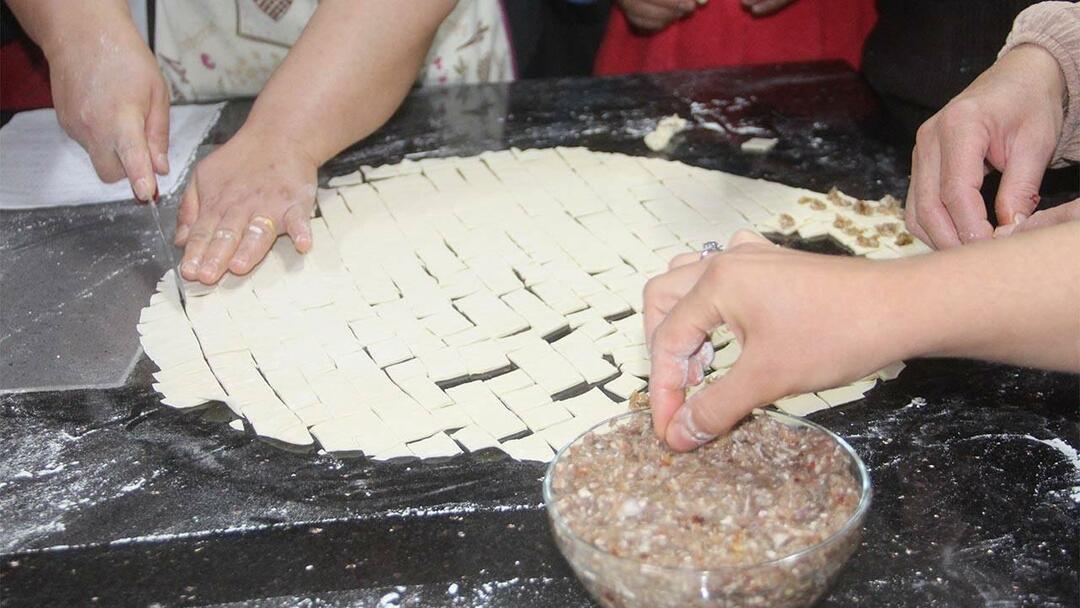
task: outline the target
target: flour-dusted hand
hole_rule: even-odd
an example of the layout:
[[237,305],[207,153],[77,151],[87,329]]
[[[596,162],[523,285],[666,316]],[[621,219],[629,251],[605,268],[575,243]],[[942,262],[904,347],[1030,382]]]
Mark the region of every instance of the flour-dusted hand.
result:
[[86,150],[99,177],[110,184],[127,176],[136,199],[147,201],[157,193],[156,174],[168,173],[169,93],[162,74],[150,50],[140,36],[123,0],[103,0],[91,3],[50,0],[16,0],[10,4],[28,32],[43,49],[49,64],[53,99],[59,122],[66,132]]
[[697,2],[693,0],[619,0],[619,5],[632,25],[637,28],[648,31],[655,31],[665,28],[673,22],[693,12],[697,7]]
[[[778,247],[758,236],[743,232],[736,235],[725,251],[695,262],[685,257],[672,270],[649,281],[645,290],[645,319],[651,354],[650,400],[656,432],[675,450],[690,450],[726,431],[753,409],[785,396],[840,385],[867,375],[902,357],[901,345],[892,339],[890,301],[877,296],[888,291],[887,274],[874,271],[884,263],[859,259],[811,254]],[[743,351],[729,372],[686,400],[685,389],[702,381],[710,349],[704,347],[712,330],[723,322],[736,337]]]
[[1001,172],[1003,176],[994,205],[999,224],[1011,224],[1030,216],[1037,204],[1040,184],[1062,131],[1065,82],[1061,69],[1052,55],[1037,46],[1021,45],[1007,53],[941,110],[919,128],[913,153],[911,184],[907,195],[906,218],[908,229],[925,242],[941,249],[992,237],[993,232],[980,191],[987,165]]
[[176,244],[185,247],[180,273],[187,279],[209,284],[216,283],[227,270],[240,275],[250,271],[268,252],[279,234],[288,234],[298,251],[305,252],[313,246],[309,218],[315,202],[317,164],[303,153],[297,142],[241,129],[233,138],[199,163],[182,200],[177,218]]

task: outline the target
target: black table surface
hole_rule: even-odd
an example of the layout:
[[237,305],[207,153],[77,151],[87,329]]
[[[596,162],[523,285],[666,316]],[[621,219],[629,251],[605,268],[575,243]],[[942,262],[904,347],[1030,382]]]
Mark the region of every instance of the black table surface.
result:
[[[144,358],[120,388],[8,393],[0,399],[0,605],[123,605],[592,606],[550,538],[540,493],[541,465],[515,462],[492,450],[444,461],[382,464],[285,451],[222,425],[223,413],[214,408],[187,415],[158,405],[149,385],[153,365]],[[960,360],[920,360],[860,401],[810,416],[849,440],[870,467],[876,492],[861,547],[821,606],[1078,606],[1080,548],[1080,377]],[[834,186],[864,197],[904,193],[906,155],[876,138],[879,115],[873,98],[853,73],[838,64],[808,64],[634,77],[526,82],[414,92],[386,127],[325,165],[320,178],[402,158],[477,153],[486,149],[573,145],[645,155],[641,137],[660,116],[677,112],[696,121],[669,157],[704,166],[821,190]],[[218,144],[238,127],[250,104],[233,102],[209,138]],[[741,154],[737,144],[751,134],[776,135],[779,147],[764,157]],[[895,297],[918,298],[918,290],[899,288]],[[141,307],[144,302],[125,294],[122,306]]]

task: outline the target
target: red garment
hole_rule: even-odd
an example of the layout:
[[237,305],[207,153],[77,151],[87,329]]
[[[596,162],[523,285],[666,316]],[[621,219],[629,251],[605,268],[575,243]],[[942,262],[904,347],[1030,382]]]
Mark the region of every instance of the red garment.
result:
[[855,68],[859,67],[863,44],[876,19],[874,0],[796,0],[773,15],[757,18],[744,8],[739,0],[710,0],[686,17],[655,33],[645,34],[634,31],[617,2],[613,8],[606,34],[598,53],[594,68],[595,74],[604,75],[771,63],[806,61],[825,59],[843,59]]
[[27,39],[12,40],[0,47],[0,108],[4,111],[19,111],[52,106],[48,66],[39,48]]

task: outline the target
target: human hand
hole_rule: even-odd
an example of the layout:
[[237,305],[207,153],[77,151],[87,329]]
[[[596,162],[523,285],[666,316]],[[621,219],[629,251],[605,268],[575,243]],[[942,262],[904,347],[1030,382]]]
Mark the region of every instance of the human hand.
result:
[[619,0],[619,4],[631,24],[638,29],[649,31],[655,31],[665,28],[671,23],[693,12],[697,6],[697,2],[693,0]]
[[[753,233],[738,232],[724,252],[701,259],[697,253],[676,257],[669,272],[649,280],[645,288],[645,328],[652,359],[649,394],[655,430],[674,450],[686,451],[697,447],[730,428],[753,409],[786,396],[832,387],[861,378],[903,357],[903,333],[893,331],[893,298],[878,297],[896,289],[879,268],[884,263],[852,258],[811,254],[778,247]],[[686,400],[685,389],[701,382],[713,350],[707,346],[711,330],[724,323],[742,346],[741,355],[727,373]]]
[[755,16],[766,16],[777,12],[793,2],[795,0],[742,0],[743,6]]
[[279,234],[288,233],[297,251],[306,252],[312,245],[309,217],[315,202],[317,166],[295,142],[273,135],[242,129],[233,138],[200,162],[183,197],[177,217],[176,244],[185,248],[180,270],[184,278],[208,284],[215,284],[227,270],[239,275],[249,272],[268,252]]
[[1080,220],[1080,197],[1070,202],[1062,204],[1052,208],[1038,211],[1027,218],[1020,218],[1015,223],[999,227],[994,233],[995,238],[1004,237],[1013,234],[1067,222]]
[[146,202],[157,193],[156,174],[168,174],[169,94],[165,81],[153,56],[130,20],[102,13],[100,23],[81,23],[76,31],[69,30],[56,44],[46,45],[54,104],[61,127],[86,150],[99,177],[110,184],[127,176],[136,199]]
[[1006,54],[919,128],[912,158],[912,175],[906,203],[906,222],[909,231],[939,250],[991,237],[993,233],[980,192],[986,164],[1003,173],[995,203],[997,218],[1002,225],[1015,223],[1022,216],[1029,216],[1038,203],[1039,187],[1062,130],[1063,114],[1064,77],[1052,55],[1037,46],[1021,45]]

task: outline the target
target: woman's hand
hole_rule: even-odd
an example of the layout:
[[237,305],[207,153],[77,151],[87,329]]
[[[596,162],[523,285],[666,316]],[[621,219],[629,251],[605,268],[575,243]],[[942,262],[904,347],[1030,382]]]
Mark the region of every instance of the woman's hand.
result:
[[991,237],[993,232],[980,191],[987,164],[1003,173],[995,204],[998,221],[1003,225],[1015,223],[1031,215],[1038,202],[1039,187],[1061,133],[1063,121],[1064,78],[1054,57],[1037,46],[1021,45],[1007,53],[919,129],[913,154],[911,184],[907,195],[906,218],[908,229],[925,242],[941,249]]
[[795,1],[793,0],[742,0],[743,6],[755,16],[759,17],[770,15],[779,11]]
[[[649,393],[656,432],[676,451],[690,450],[726,431],[753,409],[789,395],[828,388],[863,377],[906,355],[903,333],[893,331],[894,308],[904,299],[887,296],[906,287],[892,283],[881,269],[886,263],[851,258],[810,254],[781,248],[752,233],[739,232],[724,252],[701,259],[697,253],[678,257],[668,272],[650,280],[645,287],[645,328],[652,359]],[[708,342],[712,329],[725,323],[742,346],[742,353],[729,372],[686,400],[685,389],[701,382],[712,354]]]
[[308,157],[296,142],[245,126],[229,141],[200,162],[183,197],[177,218],[176,244],[185,248],[180,270],[184,278],[208,284],[216,283],[227,270],[239,275],[250,271],[267,253],[279,234],[288,233],[298,251],[305,252],[312,246],[309,218],[315,202],[317,171],[318,164]]
[[655,31],[663,29],[673,22],[693,12],[697,7],[697,2],[693,0],[619,0],[619,5],[625,14],[629,22],[636,28],[647,31]]
[[168,173],[169,95],[166,83],[150,50],[140,37],[128,15],[117,16],[104,9],[100,14],[90,13],[89,21],[70,27],[56,43],[45,45],[50,69],[52,93],[59,121],[64,130],[86,150],[99,177],[106,182],[114,182],[126,176],[137,199],[148,202],[157,192],[156,174]]

